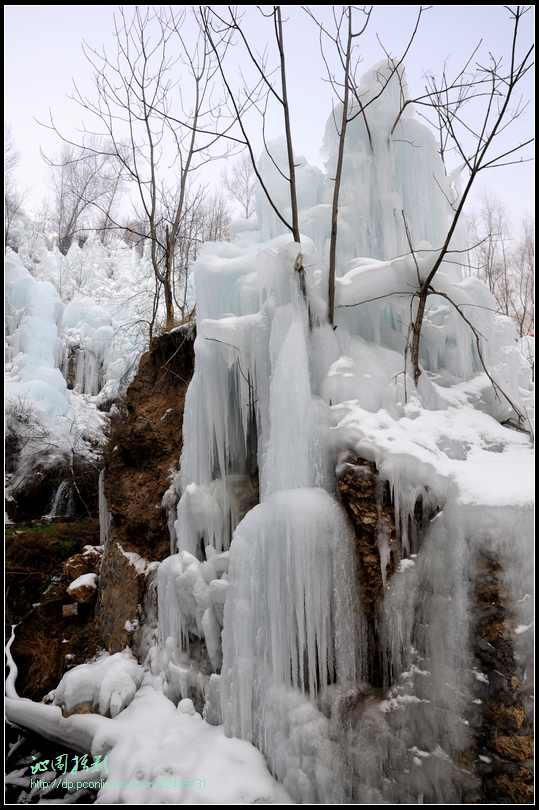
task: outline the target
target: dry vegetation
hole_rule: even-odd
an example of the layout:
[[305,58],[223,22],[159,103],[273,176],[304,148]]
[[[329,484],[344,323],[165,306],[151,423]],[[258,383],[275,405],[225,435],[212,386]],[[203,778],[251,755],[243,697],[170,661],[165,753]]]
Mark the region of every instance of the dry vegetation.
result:
[[94,612],[92,604],[78,606],[78,615],[63,617],[62,606],[70,601],[65,592],[69,582],[64,570],[66,560],[83,551],[85,545],[97,545],[99,541],[99,525],[96,519],[66,523],[49,523],[7,527],[5,542],[6,572],[6,637],[10,637],[12,625],[16,625],[16,637],[11,649],[18,670],[17,691],[20,696],[40,700],[56,686],[67,669],[92,657],[100,647],[94,628]]

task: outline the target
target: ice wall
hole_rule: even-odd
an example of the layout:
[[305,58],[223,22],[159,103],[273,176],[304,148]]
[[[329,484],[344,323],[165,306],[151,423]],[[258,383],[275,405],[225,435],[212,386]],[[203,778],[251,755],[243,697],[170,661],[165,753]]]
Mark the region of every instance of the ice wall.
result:
[[[449,178],[439,157],[437,142],[432,132],[416,119],[414,109],[410,104],[400,113],[403,102],[407,99],[407,85],[403,66],[397,68],[383,60],[363,75],[358,91],[365,112],[354,117],[347,128],[342,184],[339,202],[341,241],[339,252],[341,267],[353,256],[366,256],[382,260],[409,253],[410,247],[425,239],[436,248],[444,243],[451,214],[448,204],[457,198],[458,176]],[[338,137],[333,118],[329,118],[324,141],[328,173],[331,177],[336,167]],[[465,232],[461,229],[452,245],[459,250],[465,247]],[[461,276],[459,264],[453,266],[456,279]],[[342,114],[342,106],[338,106],[335,113],[336,121]],[[325,196],[333,192],[330,184]],[[352,107],[351,115],[360,111]]]
[[[415,119],[410,106],[398,117],[406,82],[399,71],[378,98],[349,127],[339,211],[336,331],[326,324],[328,211],[333,186],[298,158],[302,241],[294,245],[262,196],[257,199],[258,230],[237,228],[230,244],[205,245],[194,268],[197,302],[196,370],[187,395],[181,471],[173,484],[180,498],[171,539],[173,555],[159,568],[161,660],[171,696],[186,697],[195,663],[194,642],[204,641],[214,673],[207,682],[205,717],[224,720],[226,733],[254,741],[292,797],[299,802],[460,802],[475,781],[456,764],[471,744],[473,726],[480,721],[473,685],[480,678],[470,643],[473,578],[478,576],[477,559],[493,539],[484,522],[485,506],[495,500],[503,522],[512,518],[527,529],[513,535],[515,555],[507,560],[508,571],[530,554],[526,507],[532,500],[527,476],[513,471],[530,465],[528,437],[500,425],[529,403],[529,381],[519,391],[520,356],[501,321],[495,322],[492,297],[482,283],[461,274],[462,232],[457,229],[451,252],[436,276],[422,333],[420,359],[423,371],[417,389],[410,377],[404,350],[414,293],[431,270],[451,219],[459,179],[447,177],[432,133]],[[366,683],[366,636],[351,533],[336,495],[336,478],[349,457],[372,460],[389,486],[396,513],[397,545],[381,534],[378,540],[384,586],[376,622],[382,646],[383,694]],[[239,481],[258,476],[261,502],[241,520],[237,506]],[[381,63],[363,77],[360,92],[367,102],[389,78],[389,66]],[[284,213],[289,205],[286,184],[269,162],[266,182]],[[310,324],[293,267],[300,251],[306,268]],[[337,144],[331,116],[325,141],[330,178]],[[420,534],[414,525],[417,499],[434,521]],[[512,586],[510,602],[526,604],[525,589]],[[478,349],[476,338],[457,307],[481,335]],[[493,377],[510,400],[493,392]],[[283,143],[272,145],[277,160],[282,157]],[[391,578],[385,571],[391,556],[395,571]]]
[[64,306],[53,284],[35,279],[22,264],[17,254],[7,247],[5,264],[6,316],[6,411],[9,431],[16,435],[19,447],[20,470],[15,471],[16,477],[28,475],[28,466],[40,450],[46,455],[60,456],[69,450],[77,432],[74,428],[77,414],[61,368],[64,348],[62,341]]
[[120,241],[105,248],[96,236],[89,238],[82,249],[73,244],[66,257],[50,246],[38,225],[22,212],[14,219],[8,239],[17,247],[18,253],[8,247],[6,251],[6,352],[5,381],[7,400],[8,432],[16,452],[9,464],[19,468],[11,482],[16,489],[28,473],[28,465],[60,465],[75,453],[77,459],[87,457],[95,460],[94,450],[102,442],[104,421],[100,411],[108,408],[135,373],[139,357],[145,347],[144,323],[152,303],[148,262]]

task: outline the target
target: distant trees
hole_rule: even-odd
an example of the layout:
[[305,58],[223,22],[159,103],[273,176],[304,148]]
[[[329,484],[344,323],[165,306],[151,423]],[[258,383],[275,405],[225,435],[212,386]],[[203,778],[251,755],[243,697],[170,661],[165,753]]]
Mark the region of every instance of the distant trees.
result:
[[230,170],[230,172],[227,165],[221,172],[221,182],[229,198],[234,201],[239,205],[242,216],[246,219],[250,219],[254,215],[256,208],[255,194],[256,184],[256,178],[252,161],[247,151],[243,151]]
[[525,216],[521,222],[519,232],[515,234],[506,206],[493,192],[483,188],[479,196],[479,207],[469,215],[470,272],[479,278],[488,286],[496,301],[498,312],[511,317],[515,321],[519,338],[534,331],[534,225],[531,217]]
[[534,284],[535,272],[534,249],[535,235],[534,222],[530,216],[526,216],[522,219],[520,233],[516,248],[515,260],[516,272],[514,285],[513,304],[514,318],[517,324],[519,335],[534,334],[535,330],[534,321]]
[[9,230],[14,217],[23,204],[27,192],[21,188],[16,179],[15,174],[17,168],[20,162],[20,154],[15,145],[10,124],[4,123],[4,185],[5,189],[4,208],[5,244],[7,244]]
[[50,168],[50,183],[51,197],[47,207],[47,228],[57,235],[59,249],[65,256],[74,238],[84,238],[89,230],[98,231],[105,242],[109,228],[114,227],[114,218],[118,207],[122,183],[122,163],[104,141],[94,137],[89,139],[85,145],[79,147],[66,143],[55,158],[44,157]]
[[19,205],[14,174],[20,160],[20,154],[16,148],[13,139],[10,125],[5,123],[4,128],[4,171],[5,193],[5,223],[6,237],[9,224],[13,216]]
[[182,218],[177,238],[173,247],[174,252],[173,259],[175,271],[172,275],[172,288],[175,307],[182,322],[189,320],[194,308],[194,302],[189,292],[189,268],[196,259],[203,244],[210,241],[229,241],[229,232],[230,212],[222,192],[209,193],[204,187],[199,187],[192,196]]

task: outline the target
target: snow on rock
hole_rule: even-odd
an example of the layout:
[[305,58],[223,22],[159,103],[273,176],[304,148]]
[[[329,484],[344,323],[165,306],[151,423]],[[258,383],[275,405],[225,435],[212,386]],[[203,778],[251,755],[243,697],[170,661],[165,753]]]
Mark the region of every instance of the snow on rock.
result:
[[92,664],[84,664],[76,667],[66,673],[55,692],[54,704],[62,707],[65,714],[71,714],[78,708],[87,705],[101,715],[115,717],[131,702],[143,679],[143,669],[139,666],[129,650],[114,655],[102,654],[98,660]]
[[84,574],[79,577],[71,583],[68,587],[68,591],[75,590],[80,587],[90,587],[96,589],[97,585],[98,576],[94,573],[90,573],[88,574]]

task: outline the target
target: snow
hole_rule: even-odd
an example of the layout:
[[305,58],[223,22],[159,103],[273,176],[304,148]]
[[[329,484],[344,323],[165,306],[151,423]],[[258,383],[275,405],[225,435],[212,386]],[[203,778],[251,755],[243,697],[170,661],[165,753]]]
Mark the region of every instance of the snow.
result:
[[[120,241],[105,248],[96,237],[89,238],[82,249],[73,244],[65,257],[54,247],[50,250],[46,239],[29,217],[21,213],[15,218],[9,240],[17,246],[18,254],[8,246],[5,261],[6,319],[6,363],[5,386],[9,433],[16,436],[21,455],[18,461],[20,475],[26,475],[36,460],[44,467],[58,465],[75,455],[96,463],[95,448],[103,442],[105,419],[100,411],[107,409],[132,378],[145,344],[143,325],[151,305],[149,262]],[[20,482],[17,473],[10,484],[16,492]]]
[[59,369],[62,356],[62,345],[60,339],[63,315],[63,304],[52,283],[36,280],[24,267],[16,254],[9,247],[6,252],[6,290],[9,332],[12,336],[10,355],[7,359],[10,364],[11,387],[7,394],[20,399],[34,402],[44,421],[73,415],[65,380]]
[[75,590],[80,587],[91,587],[97,590],[97,581],[98,579],[97,574],[93,573],[82,575],[75,580],[69,585],[68,590]]
[[[96,803],[171,804],[284,804],[292,802],[284,789],[269,775],[262,755],[248,743],[226,738],[222,727],[211,726],[202,719],[189,699],[181,700],[177,706],[163,695],[159,677],[152,676],[136,663],[130,650],[111,656],[103,655],[94,663],[79,666],[68,672],[56,691],[53,706],[38,704],[17,697],[11,677],[7,685],[6,707],[12,720],[79,751],[92,753],[94,760],[101,755],[99,775],[83,771],[67,776],[76,791],[77,781],[106,780],[106,786],[101,788]],[[61,708],[66,712],[89,703],[100,713],[63,717]],[[17,672],[7,648],[12,676]],[[203,780],[204,786],[196,787],[192,780]],[[188,780],[189,787],[184,787],[183,780]]]
[[[402,87],[395,78],[369,109],[370,137],[361,115],[350,125],[340,201],[335,330],[326,322],[330,181],[298,157],[299,202],[303,232],[301,244],[293,243],[261,195],[257,203],[258,223],[235,227],[232,243],[204,245],[194,268],[197,303],[196,363],[185,406],[181,465],[164,500],[170,509],[171,555],[157,567],[158,640],[140,664],[127,651],[69,671],[57,689],[54,707],[17,700],[10,680],[7,716],[52,737],[108,757],[111,778],[120,783],[187,778],[205,780],[205,790],[129,788],[101,789],[97,803],[418,803],[459,803],[463,776],[453,765],[469,748],[478,710],[475,690],[481,681],[469,640],[474,607],[472,586],[483,554],[498,560],[525,696],[531,683],[532,621],[533,454],[528,433],[533,422],[532,337],[515,344],[514,324],[494,315],[492,295],[478,280],[466,278],[451,253],[434,280],[420,342],[421,377],[415,387],[405,349],[414,291],[428,274],[446,235],[459,178],[446,176],[433,135],[406,109],[392,137]],[[382,649],[383,696],[366,683],[368,650],[356,570],[353,533],[336,496],[336,477],[357,466],[356,459],[374,462],[392,497],[399,540],[392,577],[383,570],[384,597],[377,608],[376,629]],[[66,259],[79,269],[79,288],[62,313],[83,353],[81,384],[95,392],[121,357],[109,327],[111,311],[92,280],[101,261],[121,290],[134,265],[123,247],[107,256],[94,242],[90,275],[81,281],[82,255],[78,248]],[[47,302],[47,366],[31,379],[32,402],[67,412],[80,395],[57,382],[61,302],[50,284],[42,288]],[[38,282],[11,256],[12,387],[30,366],[26,349],[38,327],[16,330],[33,312],[24,308]],[[270,188],[286,215],[287,191],[275,167],[262,165]],[[362,98],[375,95],[388,66],[382,62],[361,79]],[[241,493],[258,472],[261,502],[243,517]],[[299,292],[294,264],[300,251],[304,257],[311,317]],[[61,718],[57,705],[75,707],[83,700],[98,708],[99,714]],[[329,178],[336,160],[336,138],[330,116],[325,144]],[[418,500],[430,521],[421,540],[413,518]],[[389,560],[388,537],[378,537],[381,560]],[[464,248],[463,229],[457,229],[450,249]],[[145,565],[136,554],[126,555],[140,573]],[[457,307],[480,334],[479,344]],[[42,392],[47,384],[58,396]]]

